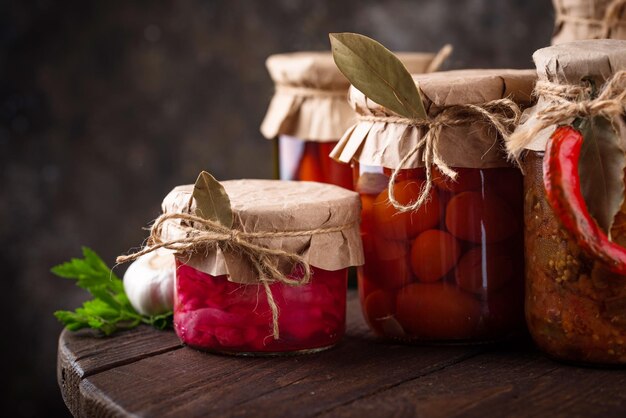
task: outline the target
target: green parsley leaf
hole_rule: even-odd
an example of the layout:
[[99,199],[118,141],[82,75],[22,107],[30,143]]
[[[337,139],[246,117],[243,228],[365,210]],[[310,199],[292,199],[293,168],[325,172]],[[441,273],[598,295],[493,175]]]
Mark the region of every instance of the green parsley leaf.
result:
[[76,285],[86,290],[92,295],[93,299],[86,302],[74,311],[56,311],[53,315],[71,331],[87,328],[98,330],[105,335],[109,335],[117,330],[133,328],[143,323],[151,325],[158,329],[164,329],[172,326],[172,312],[159,315],[149,316],[144,316],[136,312],[130,303],[124,291],[123,281],[117,277],[101,258],[90,248],[82,247],[83,259],[74,258],[67,262],[51,268],[51,272],[59,277],[76,280]]

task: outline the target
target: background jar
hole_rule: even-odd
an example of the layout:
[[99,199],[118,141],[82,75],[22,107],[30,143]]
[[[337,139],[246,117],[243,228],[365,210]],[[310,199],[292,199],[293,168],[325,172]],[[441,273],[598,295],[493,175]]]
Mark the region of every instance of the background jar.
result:
[[[522,174],[507,162],[500,140],[479,118],[461,126],[445,128],[441,132],[439,150],[446,163],[459,174],[455,183],[432,167],[432,188],[427,203],[415,211],[401,212],[390,203],[388,195],[389,178],[401,159],[425,135],[423,128],[386,120],[390,113],[352,88],[350,95],[351,104],[363,118],[331,155],[343,161],[355,161],[356,190],[361,196],[363,207],[361,229],[366,263],[358,269],[359,291],[363,312],[372,330],[378,335],[408,341],[449,342],[469,342],[499,339],[523,328],[523,289]],[[490,70],[486,71],[452,71],[414,77],[422,91],[430,117],[436,117],[444,107],[466,104],[478,104],[511,96],[521,105],[529,102],[535,76],[533,71]],[[416,201],[426,181],[426,169],[422,162],[422,155],[419,151],[399,172],[394,188],[394,196],[401,205]]]
[[[607,364],[626,364],[626,277],[610,273],[601,262],[582,251],[574,237],[565,230],[546,199],[543,178],[544,150],[554,127],[540,132],[525,148],[523,156],[525,203],[526,301],[526,319],[530,333],[539,347],[552,357],[573,362]],[[582,79],[592,79],[596,86],[601,86],[616,71],[626,68],[626,41],[610,40],[589,40],[562,44],[536,51],[533,57],[537,66],[539,80],[566,85],[578,85]],[[617,214],[611,233],[613,240],[623,246],[626,242],[626,232],[623,227],[623,221],[626,217],[626,206]],[[534,114],[551,103],[548,98],[540,96],[536,107],[530,110],[526,124],[520,125],[516,133],[522,133],[535,123]]]
[[552,0],[555,13],[555,26],[552,38],[553,45],[579,40],[592,39],[626,39],[626,4],[621,0]]
[[[350,84],[337,68],[330,52],[297,52],[293,53],[272,55],[266,60],[266,65],[275,85],[275,92],[261,127],[262,134],[269,139],[277,138],[276,163],[277,178],[284,180],[298,180],[324,182],[350,189],[354,186],[351,167],[336,162],[328,156],[345,131],[354,121],[354,112],[347,103],[347,97]],[[416,73],[435,71],[442,63],[452,50],[448,47],[444,47],[439,54],[421,53],[399,53],[399,57],[410,71]]]
[[[234,229],[262,235],[264,231],[313,231],[299,236],[239,237],[260,246],[302,255],[311,267],[311,277],[308,283],[294,284],[274,281],[266,289],[250,259],[235,247],[216,245],[195,253],[177,255],[176,291],[174,309],[174,328],[182,342],[197,349],[239,355],[271,355],[314,352],[331,347],[342,338],[345,328],[347,276],[348,267],[362,263],[362,251],[358,227],[359,199],[356,193],[335,186],[316,183],[303,184],[266,180],[235,180],[222,183],[230,199],[235,219]],[[193,186],[178,186],[164,199],[163,207],[165,214],[188,211]],[[304,273],[302,265],[292,265],[283,258],[269,258],[289,280],[301,281]],[[175,222],[163,228],[166,240],[176,239],[177,227]],[[271,293],[276,309],[272,307],[267,291]],[[327,250],[328,245],[337,249],[330,254]],[[274,311],[278,313],[277,322],[273,318]]]

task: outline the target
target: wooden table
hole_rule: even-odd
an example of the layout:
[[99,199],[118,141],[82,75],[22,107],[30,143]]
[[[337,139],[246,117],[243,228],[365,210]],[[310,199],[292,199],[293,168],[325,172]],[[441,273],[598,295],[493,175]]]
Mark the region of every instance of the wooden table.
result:
[[347,336],[337,348],[313,355],[269,358],[247,358],[212,355],[181,346],[173,331],[157,331],[145,326],[107,338],[94,338],[87,332],[64,332],[60,335],[58,358],[58,380],[66,405],[75,416],[156,416],[179,417],[210,416],[269,416],[282,417],[335,416],[358,417],[402,416],[437,417],[462,416],[486,418],[504,416],[527,417],[626,417],[626,370],[593,369],[570,366],[552,361],[537,351],[529,341],[496,345],[460,346],[405,346],[377,341],[366,329],[355,295],[351,294],[349,303]]

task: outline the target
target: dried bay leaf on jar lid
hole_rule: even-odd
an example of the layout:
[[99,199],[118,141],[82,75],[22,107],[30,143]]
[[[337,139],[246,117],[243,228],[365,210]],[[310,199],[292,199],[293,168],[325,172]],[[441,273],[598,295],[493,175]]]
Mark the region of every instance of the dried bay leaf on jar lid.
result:
[[[340,138],[348,127],[354,123],[354,113],[347,101],[350,84],[336,66],[330,52],[297,52],[269,56],[266,65],[272,79],[275,83],[276,89],[261,127],[261,132],[266,138],[271,139],[279,135],[289,135],[306,141],[323,142],[335,142]],[[411,73],[421,73],[429,71],[435,71],[442,62],[434,60],[450,52],[446,49],[445,54],[402,52],[396,54]]]
[[195,208],[194,212],[197,216],[215,221],[228,228],[232,228],[233,216],[230,201],[228,196],[215,178],[207,172],[203,171],[199,175],[192,192],[193,199],[190,199],[189,204],[195,201]]
[[[306,234],[302,236],[278,236],[250,238],[255,244],[298,254],[314,267],[332,271],[363,264],[363,254],[359,228],[360,200],[357,193],[336,186],[318,183],[265,180],[232,180],[221,182],[230,200],[233,214],[233,229],[250,233],[302,231],[310,231],[337,227],[342,229],[336,231]],[[258,283],[258,276],[245,258],[235,252],[225,252],[217,245],[190,256],[182,256],[183,261],[200,271],[216,276],[228,274],[229,280],[240,283]],[[192,198],[193,184],[175,187],[165,198],[162,205],[163,214],[195,212],[196,204]],[[166,241],[182,238],[181,231],[177,226],[180,220],[168,220],[162,231],[161,238]],[[291,266],[278,266],[284,274],[289,274]]]
[[[331,154],[332,158],[347,163],[353,159],[363,165],[388,167],[393,169],[398,168],[400,162],[416,145],[425,135],[427,129],[402,122],[394,122],[392,118],[399,116],[367,97],[353,86],[350,90],[349,101],[358,116],[359,120],[347,130]],[[442,111],[451,106],[480,105],[499,99],[508,98],[514,101],[522,108],[529,106],[533,100],[531,96],[536,78],[535,70],[489,69],[491,70],[461,70],[440,72],[429,74],[413,75],[413,79],[418,85],[429,118],[436,118]],[[484,120],[477,116],[475,120],[458,126],[443,126],[440,138],[439,151],[443,160],[451,167],[482,168],[505,167],[511,166],[494,131]],[[424,167],[422,151],[413,155],[402,168]]]

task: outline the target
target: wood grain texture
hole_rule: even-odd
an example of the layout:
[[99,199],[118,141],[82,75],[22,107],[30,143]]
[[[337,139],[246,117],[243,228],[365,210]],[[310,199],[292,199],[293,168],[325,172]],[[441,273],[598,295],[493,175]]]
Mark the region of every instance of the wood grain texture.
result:
[[66,404],[75,416],[104,416],[189,417],[202,416],[243,417],[254,416],[283,417],[338,416],[342,417],[389,416],[399,417],[500,416],[532,417],[541,416],[623,416],[626,409],[626,371],[579,368],[554,362],[543,356],[527,341],[491,346],[408,346],[378,341],[369,332],[362,318],[356,297],[352,293],[348,306],[348,333],[343,342],[333,349],[312,355],[269,358],[245,358],[213,355],[182,347],[173,332],[160,332],[144,327],[102,340],[66,331],[61,335],[59,347],[59,382]]
[[182,348],[181,343],[173,332],[158,331],[146,326],[122,332],[111,338],[97,337],[90,331],[72,332],[65,330],[61,333],[58,346],[57,378],[64,400],[70,411],[76,416],[80,415],[80,406],[81,396],[79,387],[83,379],[90,375],[133,362],[146,357]]
[[623,389],[626,377],[624,370],[610,370],[583,368],[556,363],[537,352],[531,345],[520,347],[500,346],[434,373],[402,384],[391,389],[332,410],[327,416],[339,417],[354,416],[366,416],[374,412],[383,416],[474,417],[496,416],[517,417],[536,417],[540,416],[561,417],[598,417],[623,416],[626,411],[626,394]]

